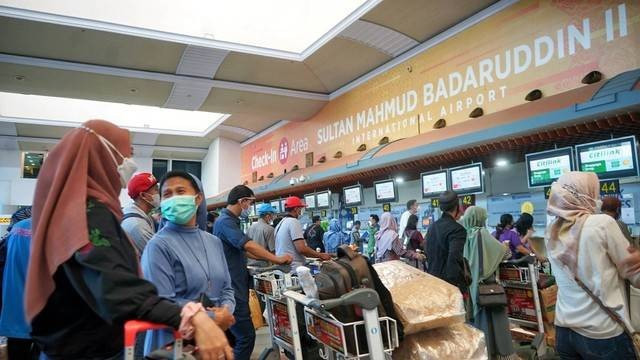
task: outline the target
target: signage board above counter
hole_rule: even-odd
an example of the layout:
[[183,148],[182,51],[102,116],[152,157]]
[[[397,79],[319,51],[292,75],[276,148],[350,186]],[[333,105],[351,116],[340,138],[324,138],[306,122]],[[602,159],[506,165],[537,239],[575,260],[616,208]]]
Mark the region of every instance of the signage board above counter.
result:
[[576,149],[579,171],[595,172],[601,180],[614,179],[626,177],[638,176],[638,164],[636,142],[634,135],[620,138],[577,145]]
[[431,197],[436,196],[450,188],[448,181],[447,170],[440,170],[421,174],[422,197],[427,198]]
[[475,194],[484,192],[484,177],[482,163],[475,163],[473,164],[467,165],[449,169],[448,171],[450,184],[451,184],[451,189],[460,195],[465,194]]
[[328,191],[322,191],[324,192],[319,192],[315,194],[316,198],[315,202],[316,206],[316,209],[329,209],[331,205],[330,204],[330,197],[331,193]]
[[356,185],[343,188],[343,195],[345,206],[349,207],[363,205],[363,193],[361,185]]
[[563,174],[570,171],[575,170],[573,151],[572,146],[563,148],[528,154],[525,155],[525,159],[527,171],[528,186],[531,188],[549,186]]
[[391,180],[386,180],[378,181],[374,182],[374,190],[376,199],[376,203],[392,203],[398,201],[398,193],[396,184],[394,180],[390,179]]

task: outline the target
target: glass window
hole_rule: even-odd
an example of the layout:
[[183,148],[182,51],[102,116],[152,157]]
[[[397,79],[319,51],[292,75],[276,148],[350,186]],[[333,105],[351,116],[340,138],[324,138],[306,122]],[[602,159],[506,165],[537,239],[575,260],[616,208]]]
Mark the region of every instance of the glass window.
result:
[[153,159],[152,164],[152,173],[156,179],[160,180],[168,171],[168,160],[158,159]]
[[22,161],[22,178],[30,178],[34,179],[37,178],[45,157],[45,152],[23,152]]
[[190,161],[176,160],[172,160],[172,170],[177,171],[184,171],[194,175],[200,179],[201,179],[201,161]]

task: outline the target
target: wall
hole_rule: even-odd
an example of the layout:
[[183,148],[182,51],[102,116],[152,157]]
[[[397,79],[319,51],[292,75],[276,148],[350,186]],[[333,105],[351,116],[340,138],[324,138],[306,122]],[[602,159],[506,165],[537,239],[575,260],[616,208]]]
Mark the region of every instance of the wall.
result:
[[226,138],[218,137],[212,141],[209,150],[202,163],[202,180],[206,198],[211,197],[230,189],[243,182],[240,180],[241,164],[239,160],[240,150],[241,152],[240,143]]

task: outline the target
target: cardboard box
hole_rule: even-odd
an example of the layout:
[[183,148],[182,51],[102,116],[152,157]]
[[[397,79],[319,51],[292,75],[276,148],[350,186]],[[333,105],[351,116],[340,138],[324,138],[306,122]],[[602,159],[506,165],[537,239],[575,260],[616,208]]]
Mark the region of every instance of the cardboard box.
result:
[[[510,317],[516,318],[529,321],[537,321],[536,317],[535,304],[532,290],[505,286],[505,290],[508,302],[508,312]],[[545,289],[539,290],[539,296],[541,303],[541,309],[544,322],[553,324],[555,317],[555,307],[557,295],[557,285],[553,285]]]

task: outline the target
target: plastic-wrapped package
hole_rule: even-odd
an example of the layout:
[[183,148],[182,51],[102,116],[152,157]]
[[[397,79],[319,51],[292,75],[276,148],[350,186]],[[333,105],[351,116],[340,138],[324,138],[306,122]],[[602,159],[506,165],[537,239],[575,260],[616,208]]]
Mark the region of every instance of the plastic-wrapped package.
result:
[[402,360],[466,359],[475,360],[488,359],[486,344],[483,332],[466,324],[456,324],[447,327],[430,330],[405,337],[400,346],[393,354],[393,359]]
[[383,283],[389,290],[392,296],[397,314],[404,327],[404,334],[409,335],[432,329],[465,322],[465,314],[462,296],[458,288],[436,277],[432,276],[401,261],[397,260],[375,264],[374,267]]

